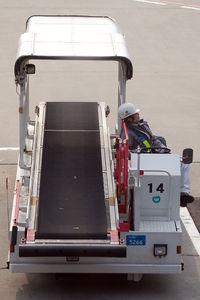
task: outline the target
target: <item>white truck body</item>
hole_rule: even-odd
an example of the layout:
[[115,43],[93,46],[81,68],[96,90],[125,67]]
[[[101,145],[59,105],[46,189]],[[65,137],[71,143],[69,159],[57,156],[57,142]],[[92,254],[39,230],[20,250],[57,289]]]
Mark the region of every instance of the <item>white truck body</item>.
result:
[[[101,102],[94,105],[97,109],[98,113],[97,123],[100,140],[101,166],[106,217],[106,234],[104,238],[86,238],[66,237],[63,231],[64,238],[54,235],[41,238],[37,232],[39,213],[42,199],[40,195],[42,170],[44,162],[45,135],[50,131],[68,132],[73,129],[46,129],[47,120],[46,113],[48,103],[41,102],[37,107],[35,121],[31,121],[29,117],[29,93],[28,78],[33,71],[29,61],[35,61],[39,59],[52,60],[116,60],[119,64],[119,74],[118,105],[126,102],[126,80],[132,78],[132,65],[127,50],[124,38],[113,20],[107,17],[73,16],[32,16],[27,22],[26,32],[21,36],[19,43],[19,49],[15,66],[15,72],[16,84],[20,86],[19,108],[20,122],[20,152],[10,229],[10,235],[11,239],[9,257],[9,267],[11,272],[44,273],[127,273],[129,279],[139,279],[142,273],[180,273],[182,269],[182,257],[181,253],[182,233],[180,222],[180,157],[175,154],[155,154],[129,153],[127,189],[127,202],[125,207],[123,194],[119,197],[117,190],[115,171],[116,167],[116,149],[106,121],[106,104]],[[124,171],[123,167],[119,178],[123,181]],[[86,130],[78,130],[80,135]],[[124,210],[120,209],[120,205],[124,206]],[[47,205],[46,212],[51,209]],[[76,174],[72,174],[77,181]]]

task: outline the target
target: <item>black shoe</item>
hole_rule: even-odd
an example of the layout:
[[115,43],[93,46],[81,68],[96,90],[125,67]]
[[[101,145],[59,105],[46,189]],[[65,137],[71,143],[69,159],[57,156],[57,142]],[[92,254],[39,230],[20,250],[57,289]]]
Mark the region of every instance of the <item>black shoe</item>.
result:
[[194,197],[188,194],[189,193],[181,192],[180,199],[180,206],[183,207],[187,207],[188,202],[189,203],[192,203],[194,201]]

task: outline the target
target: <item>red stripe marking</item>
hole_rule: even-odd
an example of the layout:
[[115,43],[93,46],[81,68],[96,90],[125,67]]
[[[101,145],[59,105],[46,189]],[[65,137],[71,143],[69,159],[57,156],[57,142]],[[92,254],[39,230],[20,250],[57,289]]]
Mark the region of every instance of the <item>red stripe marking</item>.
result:
[[118,234],[118,230],[111,230],[110,234],[111,232],[111,242],[118,242],[119,241]]
[[6,188],[8,191],[8,176],[6,179]]
[[27,241],[29,242],[33,241],[31,242],[35,241],[35,230],[33,229],[28,229],[27,232]]

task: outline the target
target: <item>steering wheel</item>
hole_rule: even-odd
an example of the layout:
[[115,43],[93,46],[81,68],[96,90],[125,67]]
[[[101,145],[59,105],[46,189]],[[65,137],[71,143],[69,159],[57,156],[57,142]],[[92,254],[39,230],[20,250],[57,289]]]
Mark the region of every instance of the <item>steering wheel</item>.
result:
[[[145,153],[149,154],[147,153],[153,154],[151,153],[163,154],[167,154],[171,152],[171,149],[170,149],[166,147],[163,147],[154,146],[150,147],[144,147],[140,148],[140,153]],[[152,152],[152,150],[164,150],[160,152]],[[150,152],[147,150],[151,150]]]

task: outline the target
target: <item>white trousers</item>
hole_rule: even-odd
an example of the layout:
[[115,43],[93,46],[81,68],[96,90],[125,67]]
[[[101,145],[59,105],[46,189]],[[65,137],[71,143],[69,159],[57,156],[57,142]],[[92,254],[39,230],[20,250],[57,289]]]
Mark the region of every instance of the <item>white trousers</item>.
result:
[[181,192],[190,193],[190,187],[191,183],[190,182],[190,166],[189,164],[185,164],[181,163]]

